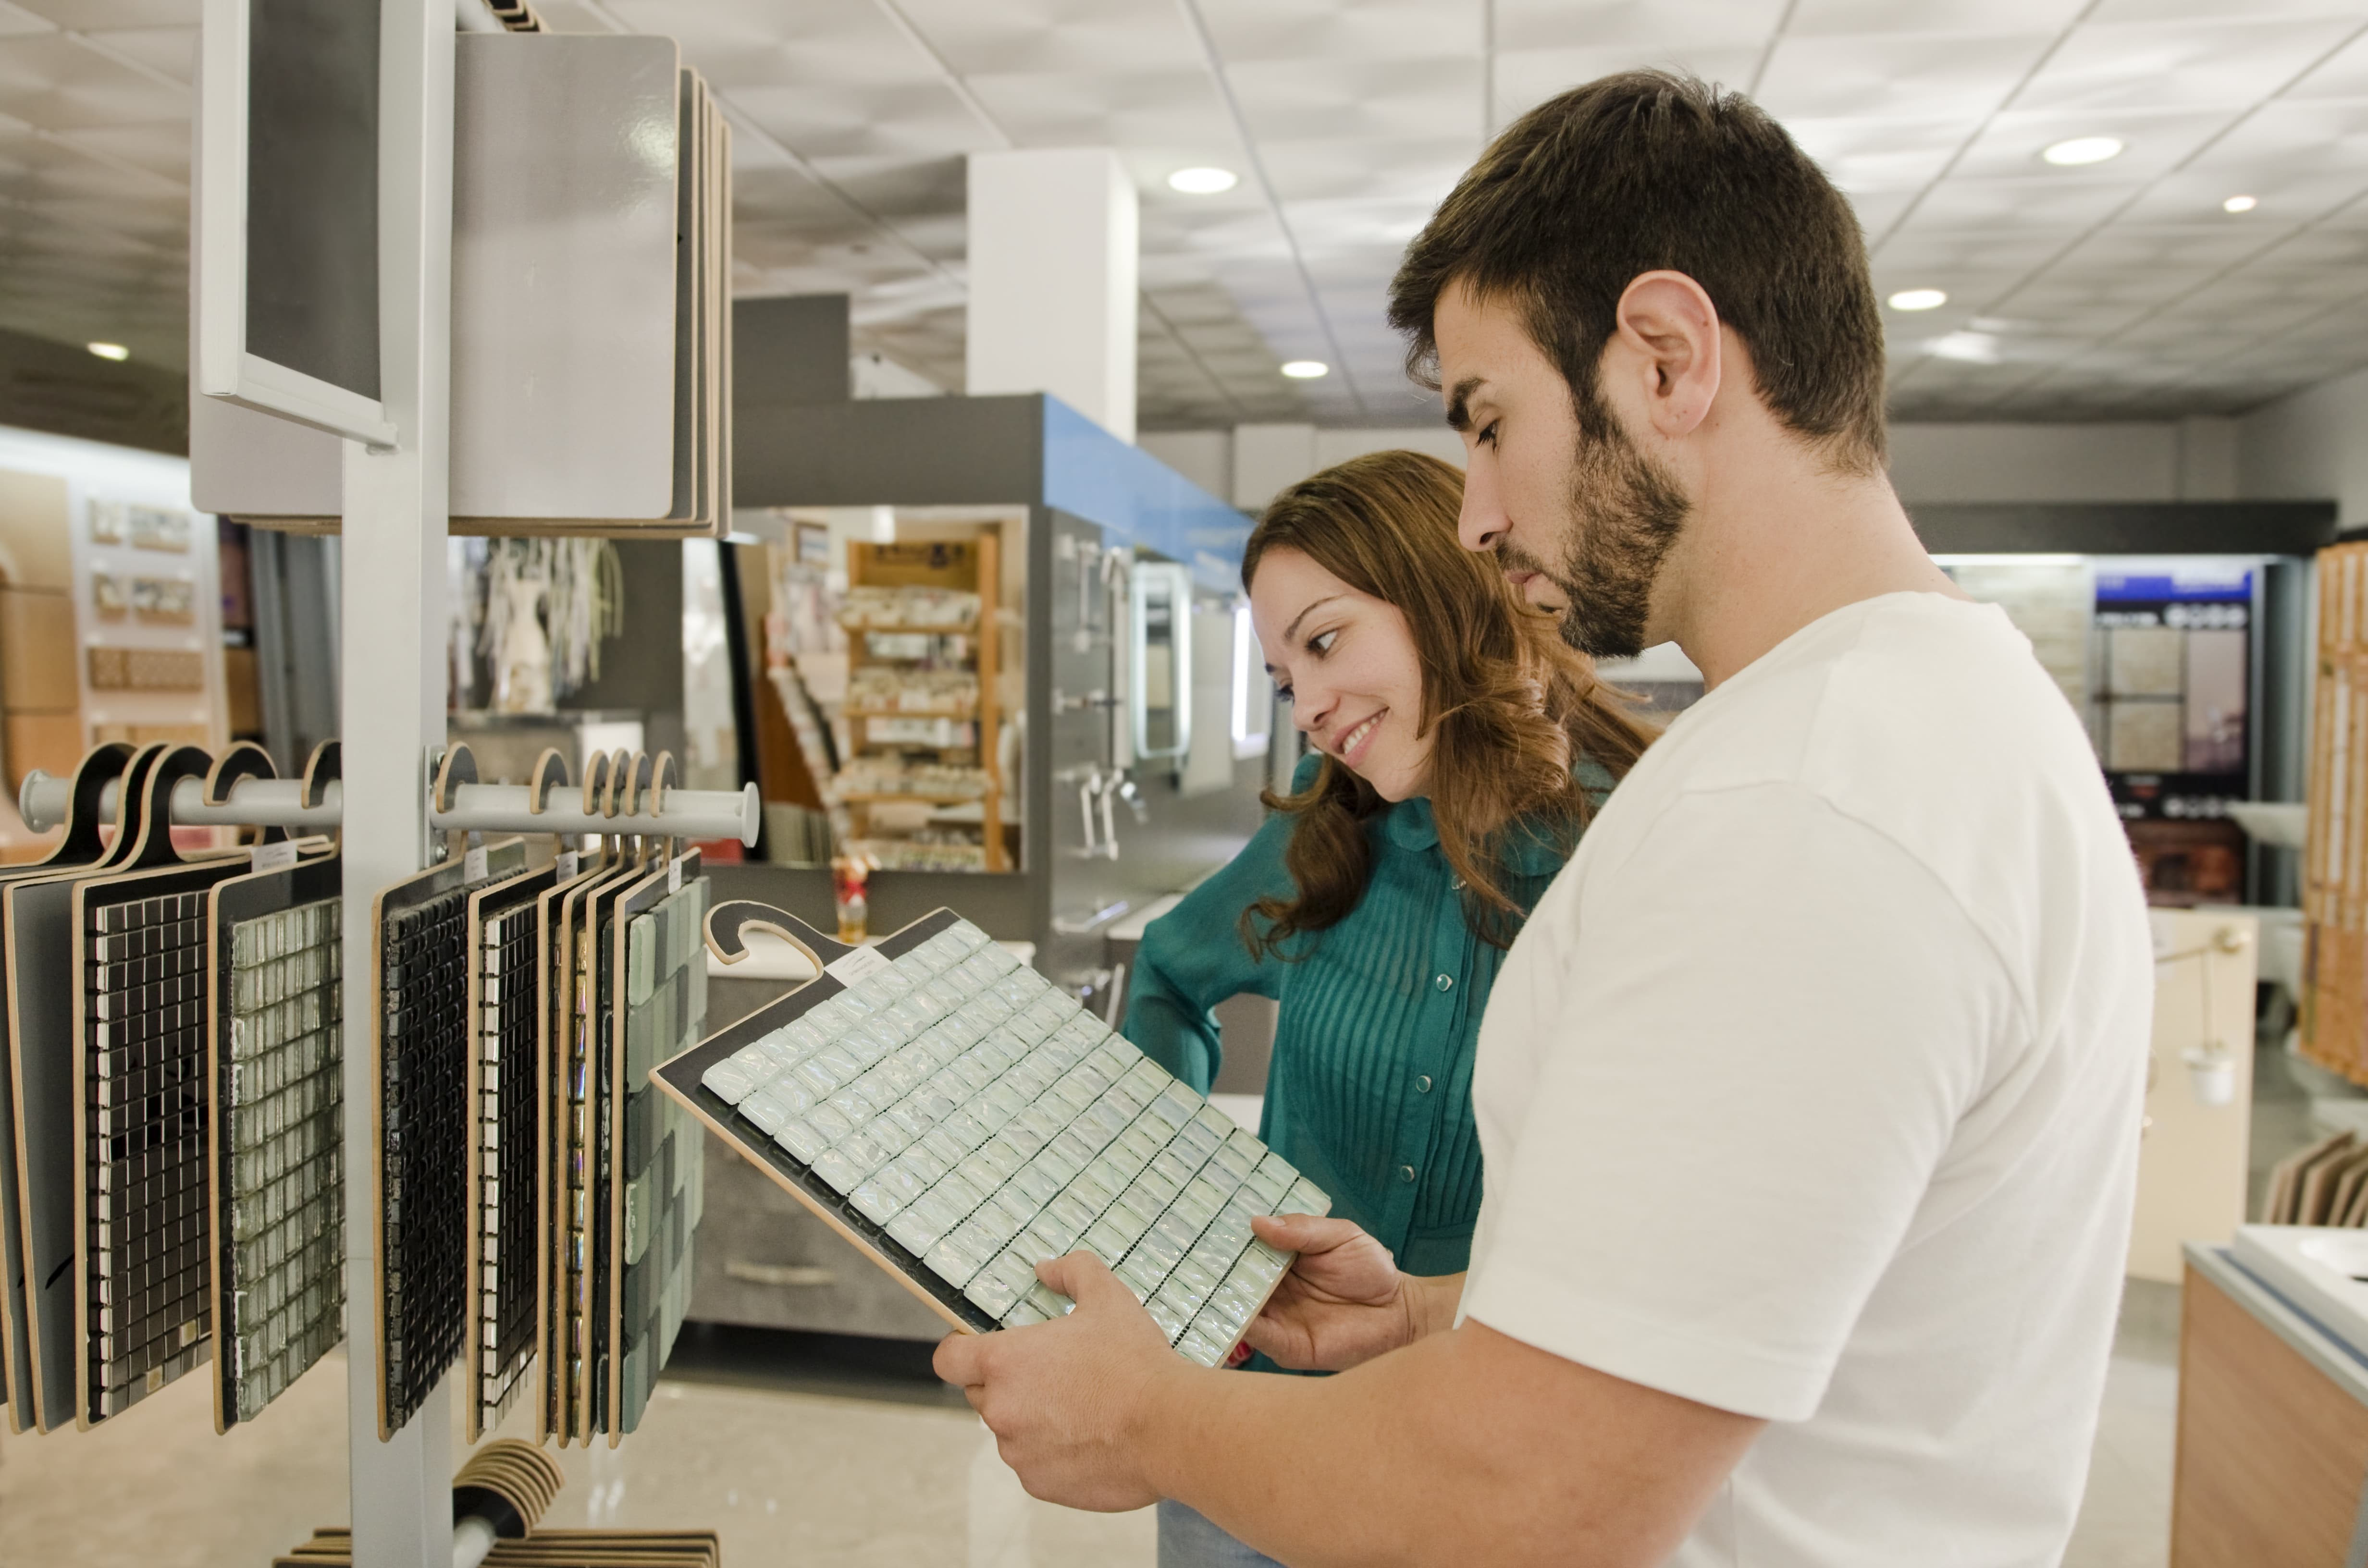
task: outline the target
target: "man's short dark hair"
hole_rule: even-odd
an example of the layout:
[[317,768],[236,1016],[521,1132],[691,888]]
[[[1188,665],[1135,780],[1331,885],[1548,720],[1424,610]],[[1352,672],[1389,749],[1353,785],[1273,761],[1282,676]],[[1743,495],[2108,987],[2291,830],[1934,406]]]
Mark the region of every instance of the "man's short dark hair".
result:
[[1391,289],[1390,323],[1410,339],[1409,371],[1436,384],[1434,312],[1442,294],[1460,282],[1479,300],[1506,299],[1520,307],[1531,335],[1568,381],[1582,415],[1596,404],[1597,365],[1614,330],[1617,301],[1631,280],[1648,270],[1673,269],[1695,278],[1749,351],[1760,397],[1783,426],[1824,449],[1844,472],[1880,472],[1885,459],[1884,331],[1869,276],[1862,233],[1846,199],[1780,126],[1746,97],[1668,72],[1636,71],[1606,77],[1563,93],[1520,117],[1483,153],[1410,245]]

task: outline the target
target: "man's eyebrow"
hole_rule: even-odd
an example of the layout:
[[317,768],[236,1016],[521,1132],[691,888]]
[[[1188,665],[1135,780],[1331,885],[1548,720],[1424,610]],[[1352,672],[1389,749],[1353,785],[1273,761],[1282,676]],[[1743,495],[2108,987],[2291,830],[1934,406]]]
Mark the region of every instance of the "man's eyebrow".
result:
[[1446,423],[1452,428],[1460,432],[1469,428],[1468,400],[1473,392],[1484,383],[1485,378],[1476,374],[1462,379],[1449,392]]
[[1282,639],[1286,643],[1292,640],[1300,625],[1315,608],[1344,597],[1339,595],[1330,595],[1311,603],[1304,608],[1285,629]]

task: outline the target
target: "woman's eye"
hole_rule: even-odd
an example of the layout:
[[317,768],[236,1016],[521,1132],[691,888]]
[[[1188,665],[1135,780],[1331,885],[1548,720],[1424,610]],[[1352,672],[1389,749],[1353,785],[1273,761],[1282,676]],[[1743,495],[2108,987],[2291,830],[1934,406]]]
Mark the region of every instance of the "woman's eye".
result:
[[1293,695],[1291,687],[1284,685],[1278,685],[1276,688],[1276,695],[1279,700],[1285,703],[1290,703],[1292,699]]
[[1309,639],[1307,645],[1311,652],[1319,655],[1327,654],[1339,633],[1336,631],[1326,631]]

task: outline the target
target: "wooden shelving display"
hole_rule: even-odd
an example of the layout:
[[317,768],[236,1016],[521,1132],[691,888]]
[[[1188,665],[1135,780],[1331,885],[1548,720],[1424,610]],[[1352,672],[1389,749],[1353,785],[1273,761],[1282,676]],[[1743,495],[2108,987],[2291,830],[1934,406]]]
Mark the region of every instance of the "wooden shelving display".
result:
[[[894,869],[896,844],[912,842],[918,859],[967,861],[959,841],[911,841],[879,808],[979,806],[977,869],[996,872],[1011,869],[1005,832],[1004,785],[998,765],[999,539],[985,528],[971,540],[848,545],[848,597],[838,619],[848,638],[848,702],[841,710],[850,745],[836,793],[850,814],[857,842]],[[940,699],[910,707],[866,699],[860,693],[882,683],[865,678],[871,671],[890,673],[894,683]],[[947,781],[940,768],[975,770],[958,787],[933,787]],[[917,773],[909,787],[868,789],[872,780],[891,781]],[[970,823],[929,822],[930,831],[969,828]],[[967,700],[943,700],[967,684],[973,695]]]

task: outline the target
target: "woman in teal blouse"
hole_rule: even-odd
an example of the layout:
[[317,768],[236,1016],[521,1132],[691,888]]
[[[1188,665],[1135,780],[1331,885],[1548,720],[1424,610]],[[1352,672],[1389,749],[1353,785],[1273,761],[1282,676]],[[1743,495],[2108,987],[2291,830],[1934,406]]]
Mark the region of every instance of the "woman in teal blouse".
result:
[[[1481,1198],[1481,1154],[1469,1098],[1474,1047],[1489,991],[1520,922],[1569,856],[1586,822],[1649,735],[1488,560],[1462,550],[1455,537],[1463,475],[1450,464],[1417,453],[1389,450],[1345,462],[1285,491],[1269,507],[1245,549],[1244,579],[1268,667],[1315,748],[1246,849],[1144,932],[1122,1031],[1147,1053],[1205,1094],[1222,1065],[1214,1005],[1247,992],[1280,1004],[1259,1135],[1333,1197],[1334,1209],[1390,1247],[1401,1269],[1429,1276],[1463,1270]],[[1161,1568],[1269,1562],[1179,1503],[1160,1504]]]

